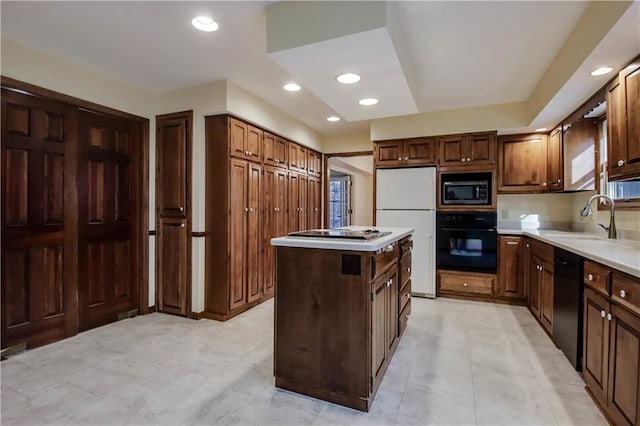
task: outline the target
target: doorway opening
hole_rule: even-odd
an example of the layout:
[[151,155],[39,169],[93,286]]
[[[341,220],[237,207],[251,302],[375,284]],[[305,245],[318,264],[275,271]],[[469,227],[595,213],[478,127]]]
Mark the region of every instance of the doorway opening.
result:
[[326,164],[326,189],[325,199],[328,200],[325,221],[327,228],[336,228],[354,225],[359,226],[372,226],[373,222],[373,154],[368,152],[328,154]]
[[351,216],[353,212],[351,208],[351,198],[352,176],[332,169],[330,172],[329,199],[329,228],[337,228],[351,225]]

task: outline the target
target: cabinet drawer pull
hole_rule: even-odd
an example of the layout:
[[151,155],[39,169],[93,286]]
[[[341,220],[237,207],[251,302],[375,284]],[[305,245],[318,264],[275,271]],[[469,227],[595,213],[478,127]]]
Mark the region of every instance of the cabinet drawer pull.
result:
[[468,287],[468,283],[464,282],[466,283],[463,283],[463,285],[464,287]]
[[594,280],[594,276],[592,274],[588,274],[587,278],[588,278],[589,281],[593,281]]
[[515,245],[520,244],[516,241],[507,241],[507,244],[510,245]]
[[602,318],[606,317],[606,312],[603,310],[601,310],[600,315]]
[[384,248],[384,252],[391,252],[393,249],[393,245],[389,245]]
[[471,160],[468,156],[466,159],[467,162],[470,162]]
[[546,187],[547,185],[546,181],[545,183],[544,181],[541,185],[541,186]]
[[185,227],[185,225],[183,222],[180,227],[183,228]]
[[606,316],[607,320],[610,321],[612,320],[612,316],[609,312]]
[[620,168],[621,167],[624,165],[625,161],[621,159],[621,161],[620,159],[617,163],[617,164]]
[[625,298],[627,294],[625,290],[620,290],[620,294],[619,292],[621,298]]

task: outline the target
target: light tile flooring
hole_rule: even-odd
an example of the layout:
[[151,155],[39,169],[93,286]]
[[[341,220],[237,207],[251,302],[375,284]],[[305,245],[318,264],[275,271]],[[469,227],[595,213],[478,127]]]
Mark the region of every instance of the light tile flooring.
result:
[[582,380],[525,308],[443,299],[433,300],[414,298],[409,324],[377,394],[371,412],[364,413],[274,388],[272,372],[273,326],[273,300],[225,323],[206,320],[195,321],[157,313],[125,320],[81,334],[72,338],[20,354],[1,363],[2,394],[1,417],[2,425],[21,424],[121,425],[126,424],[237,424],[346,425],[499,424],[598,425],[607,424],[584,390]]

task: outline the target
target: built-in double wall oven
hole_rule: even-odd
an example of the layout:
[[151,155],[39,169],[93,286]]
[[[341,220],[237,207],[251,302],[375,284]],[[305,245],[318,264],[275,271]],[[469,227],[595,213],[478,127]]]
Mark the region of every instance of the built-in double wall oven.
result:
[[471,211],[449,212],[437,212],[436,234],[436,261],[438,269],[444,269],[461,271],[495,273],[497,262],[497,219],[496,212],[475,212]]

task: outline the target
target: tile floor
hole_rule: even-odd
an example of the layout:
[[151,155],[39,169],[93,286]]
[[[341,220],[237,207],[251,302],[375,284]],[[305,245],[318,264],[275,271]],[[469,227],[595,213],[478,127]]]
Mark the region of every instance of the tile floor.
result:
[[584,390],[582,380],[525,308],[445,299],[432,300],[413,298],[413,315],[368,414],[274,388],[272,373],[273,323],[273,300],[225,323],[206,320],[195,321],[157,313],[125,320],[81,334],[72,338],[20,354],[1,363],[1,419],[3,425],[69,424],[74,425],[177,424],[372,425],[476,424],[605,425],[605,421]]

